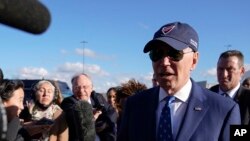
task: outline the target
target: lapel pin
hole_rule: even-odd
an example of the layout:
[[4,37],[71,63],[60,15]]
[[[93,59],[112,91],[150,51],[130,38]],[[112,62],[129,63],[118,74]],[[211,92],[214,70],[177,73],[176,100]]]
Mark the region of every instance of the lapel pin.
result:
[[200,107],[194,107],[194,110],[197,111],[201,111],[203,109]]

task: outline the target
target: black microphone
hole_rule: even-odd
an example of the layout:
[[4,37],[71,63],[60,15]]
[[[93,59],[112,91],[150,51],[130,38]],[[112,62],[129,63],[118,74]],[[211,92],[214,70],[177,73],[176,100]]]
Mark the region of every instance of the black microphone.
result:
[[92,105],[86,101],[82,100],[79,100],[75,106],[77,112],[78,110],[78,116],[80,128],[81,132],[79,132],[80,134],[80,138],[85,141],[91,141],[95,140],[95,134],[96,136],[95,129],[95,124],[93,119],[94,119],[92,107]]
[[0,23],[2,23],[11,27],[12,27],[31,33],[36,34],[40,34],[46,31],[50,23],[51,17],[49,12],[47,8],[37,0],[0,0]]

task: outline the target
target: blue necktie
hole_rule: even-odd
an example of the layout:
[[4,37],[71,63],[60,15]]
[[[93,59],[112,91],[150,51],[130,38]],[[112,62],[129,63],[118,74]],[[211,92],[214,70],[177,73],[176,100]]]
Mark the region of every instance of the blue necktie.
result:
[[227,97],[231,97],[226,93],[225,92],[221,94],[222,96]]
[[158,141],[173,141],[172,127],[171,124],[171,116],[169,104],[174,100],[173,98],[175,97],[171,96],[167,96],[165,99],[166,103],[162,110],[159,123],[158,131],[157,135],[158,139]]

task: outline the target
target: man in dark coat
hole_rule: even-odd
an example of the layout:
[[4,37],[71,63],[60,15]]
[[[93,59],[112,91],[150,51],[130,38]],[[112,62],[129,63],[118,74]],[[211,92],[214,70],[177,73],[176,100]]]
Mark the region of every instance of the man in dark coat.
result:
[[96,122],[95,123],[95,130],[97,135],[100,140],[101,141],[115,141],[116,139],[116,126],[117,114],[112,106],[108,104],[104,97],[100,94],[93,91],[93,85],[91,80],[89,76],[88,75],[83,73],[75,76],[72,79],[72,90],[74,95],[70,97],[64,99],[61,105],[62,109],[64,110],[66,115],[66,119],[68,123],[69,129],[69,137],[70,141],[72,141],[77,140],[78,136],[82,133],[78,130],[77,126],[78,127],[80,122],[77,122],[81,119],[77,119],[71,114],[74,114],[75,108],[74,104],[78,102],[79,101],[86,101],[90,104],[91,104],[93,109],[86,109],[86,112],[89,112],[89,110],[94,113],[92,121]]
[[217,63],[217,77],[219,84],[215,85],[209,89],[221,95],[232,98],[235,102],[236,101],[239,105],[241,116],[241,120],[242,124],[249,124],[250,118],[250,113],[249,115],[250,109],[250,90],[243,87],[240,83],[241,78],[245,71],[244,64],[244,57],[242,53],[240,51],[236,50],[230,50],[223,52],[220,56]]

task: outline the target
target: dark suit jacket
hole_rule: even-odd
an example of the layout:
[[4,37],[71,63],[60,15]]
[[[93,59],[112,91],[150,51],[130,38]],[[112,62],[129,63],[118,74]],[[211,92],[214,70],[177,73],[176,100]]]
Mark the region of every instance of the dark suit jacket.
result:
[[[204,140],[211,141],[229,141],[230,135],[230,124],[240,124],[240,117],[239,108],[237,104],[233,101],[224,97],[218,95],[206,89],[202,88],[192,81],[192,88],[189,99],[187,107],[180,129],[177,134],[175,141],[200,141]],[[158,105],[159,93],[159,87],[155,87],[132,96],[128,98],[125,107],[120,130],[118,134],[118,141],[156,141],[156,110]]]
[[[241,123],[247,125],[249,124],[250,118],[250,90],[242,86],[240,86],[240,87],[237,91],[235,96],[233,100],[237,102],[239,105],[241,116]],[[217,93],[219,92],[219,85],[216,85],[212,87],[211,86],[210,90]]]

